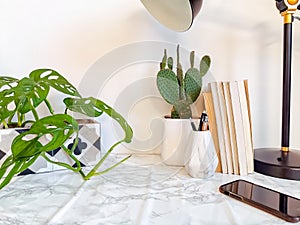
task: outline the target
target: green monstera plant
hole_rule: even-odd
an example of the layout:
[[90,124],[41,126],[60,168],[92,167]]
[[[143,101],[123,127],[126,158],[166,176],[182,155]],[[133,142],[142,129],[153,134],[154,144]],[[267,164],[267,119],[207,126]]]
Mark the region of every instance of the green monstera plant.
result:
[[174,69],[173,62],[173,58],[167,56],[167,52],[165,48],[164,55],[161,63],[160,64],[160,69],[157,75],[157,86],[159,91],[161,95],[165,100],[167,102],[172,105],[171,118],[180,118],[184,119],[188,118],[192,118],[191,105],[196,101],[199,96],[201,92],[202,86],[202,80],[203,76],[207,73],[210,67],[211,62],[210,57],[206,55],[202,57],[200,62],[199,69],[195,67],[194,63],[195,61],[195,52],[191,50],[190,57],[190,67],[184,74],[182,66],[180,62],[179,45],[177,47],[177,65]]
[[[54,70],[50,69],[38,69],[31,72],[28,77],[20,79],[4,76],[0,76],[0,126],[4,129],[12,127],[23,127],[29,124],[31,128],[16,137],[13,141],[11,147],[12,154],[4,161],[0,168],[0,189],[7,185],[11,180],[13,176],[20,173],[30,167],[40,156],[49,162],[64,167],[81,175],[84,180],[88,180],[93,176],[102,174],[112,169],[130,157],[129,156],[112,166],[99,172],[98,170],[108,156],[116,146],[123,142],[130,143],[134,132],[124,118],[111,107],[100,100],[92,97],[84,98],[80,95],[76,88],[71,84],[60,74]],[[74,152],[78,143],[78,137],[79,127],[77,122],[74,117],[68,114],[69,111],[80,113],[89,117],[98,117],[105,113],[117,122],[122,128],[125,134],[123,139],[116,142],[110,148],[90,171],[85,174],[79,160],[75,157]],[[53,88],[67,96],[62,100],[65,105],[65,111],[62,113],[55,113],[53,108],[48,99],[50,88]],[[77,165],[75,168],[66,163],[53,161],[47,157],[47,153],[58,148],[62,148]],[[37,108],[44,103],[50,114],[42,117],[39,114]],[[65,142],[75,135],[75,140],[70,150],[65,146]],[[42,140],[47,134],[48,140],[46,143]],[[33,119],[29,120],[30,114]]]

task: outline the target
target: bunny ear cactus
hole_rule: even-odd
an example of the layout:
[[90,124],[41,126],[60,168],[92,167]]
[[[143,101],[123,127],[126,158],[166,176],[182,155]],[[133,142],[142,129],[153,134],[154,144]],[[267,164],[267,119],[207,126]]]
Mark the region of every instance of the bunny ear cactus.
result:
[[167,56],[167,52],[165,48],[164,55],[161,63],[160,64],[160,70],[157,75],[157,86],[159,91],[164,100],[173,106],[171,113],[171,118],[181,118],[183,119],[192,117],[191,105],[196,101],[200,94],[202,87],[202,80],[203,76],[207,73],[210,67],[211,62],[210,57],[206,55],[202,57],[200,62],[199,69],[195,67],[195,52],[191,50],[190,57],[190,68],[183,74],[182,66],[180,63],[179,44],[177,47],[177,59],[176,74],[173,70],[173,58]]

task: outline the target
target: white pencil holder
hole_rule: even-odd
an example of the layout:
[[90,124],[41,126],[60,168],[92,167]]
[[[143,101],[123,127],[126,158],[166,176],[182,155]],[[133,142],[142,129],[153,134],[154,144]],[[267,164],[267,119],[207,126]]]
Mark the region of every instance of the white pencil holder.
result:
[[185,159],[185,168],[188,173],[193,177],[198,178],[208,178],[214,174],[218,164],[218,159],[211,134],[209,130],[205,131],[192,131],[189,136],[188,143],[186,150]]

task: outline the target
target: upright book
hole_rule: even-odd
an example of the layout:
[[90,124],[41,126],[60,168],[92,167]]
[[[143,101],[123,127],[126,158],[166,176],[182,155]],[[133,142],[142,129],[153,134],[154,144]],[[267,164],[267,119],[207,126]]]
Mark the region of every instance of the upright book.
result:
[[205,107],[209,120],[209,129],[211,133],[213,139],[214,145],[218,158],[218,165],[216,169],[216,172],[222,172],[221,160],[219,144],[218,137],[217,128],[216,124],[215,113],[212,98],[212,93],[210,92],[204,92],[203,94]]
[[218,86],[216,82],[212,82],[214,83],[210,83],[210,85],[212,96],[213,103],[215,114],[215,119],[217,129],[218,137],[218,144],[220,151],[220,156],[222,169],[222,173],[228,173],[227,160],[226,156],[225,143],[224,135],[223,130],[223,126],[222,122],[220,105],[219,101],[218,90]]
[[228,119],[228,113],[226,105],[225,94],[224,96],[223,82],[216,82],[217,86],[218,95],[220,108],[221,121],[222,125],[222,129],[224,140],[225,150],[227,165],[227,171],[230,175],[231,174],[234,172],[233,169],[232,149],[230,139]]
[[239,96],[241,107],[242,120],[243,124],[244,132],[245,147],[247,163],[247,172],[250,173],[254,172],[254,163],[253,154],[254,156],[253,147],[252,137],[251,126],[251,121],[250,112],[249,99],[248,94],[246,90],[248,90],[248,85],[247,81],[237,81],[238,85]]
[[229,86],[232,104],[233,119],[235,132],[236,138],[235,136],[237,147],[237,151],[238,155],[237,156],[239,168],[240,175],[248,175],[247,168],[246,145],[244,135],[243,118],[241,107],[239,90],[238,85],[238,81],[233,81],[235,82],[229,82]]
[[254,172],[253,148],[251,118],[248,88],[247,80],[240,80],[238,81],[214,82],[210,83],[211,93],[211,100],[214,107],[215,123],[217,135],[217,140],[220,151],[220,159],[223,173],[230,173],[244,175]]
[[232,160],[233,168],[233,173],[236,174],[240,174],[239,168],[238,151],[237,146],[236,133],[234,120],[233,115],[233,108],[230,90],[229,82],[223,82],[222,85],[223,83],[224,94],[226,107],[228,122],[229,136],[231,147]]

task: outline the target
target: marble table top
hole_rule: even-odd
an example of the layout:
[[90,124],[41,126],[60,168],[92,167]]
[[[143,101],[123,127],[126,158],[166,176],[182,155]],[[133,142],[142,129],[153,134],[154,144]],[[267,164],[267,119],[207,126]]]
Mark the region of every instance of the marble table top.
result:
[[201,224],[224,225],[240,224],[245,225],[272,225],[290,224],[278,218],[219,193],[218,189],[221,184],[237,179],[242,178],[285,193],[300,198],[300,182],[268,177],[255,173],[244,177],[216,173],[213,177],[206,179],[191,178],[182,167],[175,167],[165,166],[157,155],[148,155],[144,156],[134,156],[118,167],[103,176],[94,177],[85,183],[80,176],[68,171],[61,171],[50,173],[23,176],[15,178],[13,182],[0,191],[0,225],[39,225],[43,224],[60,225],[145,225],[197,225]]

